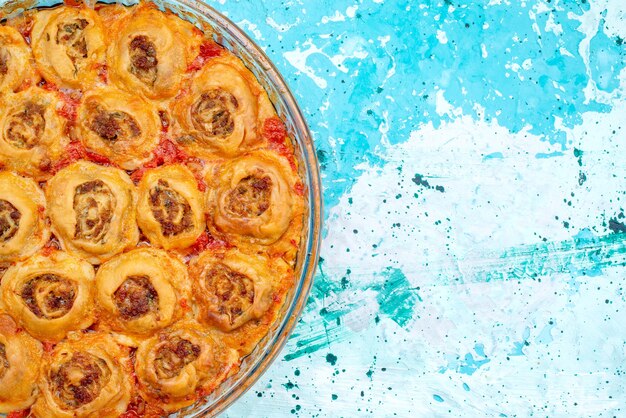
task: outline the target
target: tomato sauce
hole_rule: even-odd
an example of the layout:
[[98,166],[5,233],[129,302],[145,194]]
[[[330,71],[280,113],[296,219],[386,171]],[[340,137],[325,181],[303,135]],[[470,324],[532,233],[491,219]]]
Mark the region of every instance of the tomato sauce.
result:
[[136,411],[132,410],[129,410],[119,415],[119,418],[140,418],[140,416]]
[[75,122],[77,118],[77,109],[80,103],[79,99],[77,99],[68,94],[64,93],[60,93],[63,102],[63,106],[58,110],[58,114],[63,117],[72,122]]
[[144,417],[153,418],[160,417],[164,416],[164,413],[161,409],[151,405],[142,398],[140,396],[136,396],[130,403],[127,408],[126,412],[123,413],[118,417],[123,418],[133,418]]
[[228,242],[217,239],[215,237],[205,230],[198,238],[194,244],[189,248],[188,256],[194,256],[199,254],[208,249],[214,250],[221,249],[225,249],[232,248],[232,245]]
[[187,72],[192,72],[200,70],[205,64],[208,60],[214,57],[221,55],[223,48],[214,42],[212,41],[207,41],[200,45],[199,52],[198,56],[194,60],[187,68]]
[[182,163],[190,159],[190,157],[174,143],[170,140],[163,136],[160,142],[153,152],[153,158],[131,174],[131,179],[136,182],[140,181],[144,174],[148,169],[155,168],[162,165],[166,165],[178,163]]
[[295,193],[299,196],[304,196],[305,188],[305,187],[303,183],[298,181],[295,185],[294,188]]
[[20,21],[17,27],[16,28],[20,33],[23,37],[25,41],[29,46],[31,42],[31,35],[32,29],[34,22],[32,18],[23,18],[25,19],[20,19]]
[[190,170],[194,176],[199,191],[204,192],[207,190],[207,185],[202,176],[202,171],[204,164],[202,160],[196,157],[192,157],[176,146],[171,140],[164,139],[155,150],[153,159],[148,162],[131,174],[131,179],[136,182],[140,181],[144,174],[148,169],[155,168],[162,165],[181,163],[185,164]]
[[98,64],[97,69],[98,76],[99,78],[103,83],[108,84],[108,67],[106,63],[102,63],[104,64]]
[[64,0],[64,4],[67,6],[74,7],[80,7],[84,4],[82,0]]
[[187,166],[192,172],[195,178],[197,183],[197,187],[199,191],[204,192],[207,190],[207,185],[203,177],[202,173],[204,166],[204,162],[200,159],[196,157],[188,157],[187,161],[186,159]]
[[267,139],[270,144],[280,145],[284,145],[285,139],[287,135],[286,128],[282,120],[277,117],[270,117],[265,120],[263,128],[263,135],[265,139]]
[[46,244],[43,248],[42,247],[41,253],[43,256],[48,257],[56,251],[58,250],[54,247]]
[[166,111],[160,110],[159,113],[158,111],[161,124],[161,132],[166,133],[168,132],[170,124],[169,117]]
[[88,160],[97,164],[108,166],[115,166],[111,161],[111,160],[106,157],[88,150],[83,145],[83,144],[77,141],[72,141],[66,148],[64,158],[60,160],[57,164],[52,167],[52,173],[55,174],[62,169],[81,159]]
[[23,418],[27,417],[30,413],[30,409],[24,409],[26,410],[14,411],[7,414],[7,418]]
[[80,93],[76,93],[72,94],[67,92],[62,91],[53,83],[44,81],[40,83],[40,87],[45,90],[54,92],[58,94],[63,104],[61,108],[57,110],[58,114],[66,119],[71,122],[75,122],[77,118],[77,109],[80,104]]
[[288,160],[291,167],[294,172],[298,170],[295,161],[292,150],[287,145],[287,133],[286,128],[282,120],[277,117],[270,117],[264,121],[262,136],[268,141],[270,148]]
[[50,342],[44,341],[42,343],[44,350],[46,353],[50,353],[53,349],[54,348],[54,344]]

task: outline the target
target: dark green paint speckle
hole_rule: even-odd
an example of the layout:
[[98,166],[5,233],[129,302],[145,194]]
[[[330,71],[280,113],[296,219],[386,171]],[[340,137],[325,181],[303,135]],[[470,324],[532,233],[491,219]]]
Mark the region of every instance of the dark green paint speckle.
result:
[[326,357],[326,361],[332,365],[336,365],[337,359],[337,357],[331,353],[328,353]]
[[415,174],[414,178],[411,180],[417,185],[423,187],[427,189],[433,189],[442,193],[446,192],[444,187],[439,185],[431,186],[428,180],[426,180],[424,175],[419,174]]
[[289,382],[282,384],[282,386],[286,388],[288,390],[295,389],[293,388],[298,388],[298,385],[291,382],[292,381],[287,381]]

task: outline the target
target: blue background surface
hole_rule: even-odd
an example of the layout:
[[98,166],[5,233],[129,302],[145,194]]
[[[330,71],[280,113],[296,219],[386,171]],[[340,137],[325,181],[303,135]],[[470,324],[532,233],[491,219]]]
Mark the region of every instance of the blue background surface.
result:
[[286,78],[304,112],[314,136],[322,168],[326,224],[320,268],[307,309],[281,357],[250,392],[230,409],[225,416],[621,416],[626,408],[626,219],[626,146],[623,127],[626,122],[626,44],[626,3],[618,0],[440,1],[325,1],[208,1],[242,27],[268,54]]

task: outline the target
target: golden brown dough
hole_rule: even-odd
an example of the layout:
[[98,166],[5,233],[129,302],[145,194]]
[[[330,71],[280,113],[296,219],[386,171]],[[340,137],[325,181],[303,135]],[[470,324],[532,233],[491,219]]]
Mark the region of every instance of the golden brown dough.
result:
[[172,15],[163,13],[147,3],[143,3],[116,22],[111,31],[112,40],[107,51],[111,81],[120,87],[136,94],[142,94],[151,99],[161,100],[170,98],[177,94],[188,67],[197,54],[200,40],[190,24]]
[[190,296],[190,286],[186,266],[177,258],[162,250],[147,248],[139,248],[118,256],[101,265],[96,276],[97,298],[101,311],[101,322],[117,332],[128,336],[128,343],[136,346],[137,336],[146,337],[180,319],[185,313],[183,306]]
[[201,396],[212,391],[226,378],[238,370],[239,356],[236,351],[225,346],[194,321],[180,322],[141,343],[136,353],[135,368],[140,393],[150,403],[157,404],[166,411],[173,411],[192,404]]
[[142,231],[150,241],[154,245],[169,249],[181,250],[191,246],[205,229],[204,211],[203,207],[204,193],[198,190],[198,183],[192,172],[183,165],[170,165],[147,171],[138,185],[139,189],[139,195],[137,207],[137,221]]
[[135,219],[135,209],[136,195],[134,186],[128,175],[124,171],[111,167],[105,167],[85,161],[78,161],[57,173],[47,184],[46,193],[48,204],[48,211],[52,224],[52,230],[60,241],[63,248],[68,252],[84,258],[93,264],[99,264],[126,249],[134,248],[138,241],[139,235]]
[[69,141],[64,132],[66,122],[56,113],[60,106],[59,98],[53,93],[36,87],[32,87],[16,94],[6,94],[0,100],[0,163],[10,170],[42,180],[50,177],[52,165],[62,157],[63,152]]
[[263,88],[265,81],[249,70],[208,27],[198,27],[153,3],[140,1],[135,7],[69,1],[56,7],[29,10],[0,23],[0,411],[45,418],[144,416],[158,418],[202,400],[238,370],[241,362],[269,332],[281,326],[284,301],[296,281],[295,263],[305,216],[305,187],[299,177],[293,142]]
[[294,202],[293,191],[294,176],[288,165],[273,153],[266,151],[257,151],[226,163],[217,169],[209,179],[209,190],[207,207],[209,216],[208,228],[228,235],[231,240],[244,240],[257,244],[268,245],[274,243],[285,233],[292,219]]
[[39,70],[47,81],[51,82],[60,87],[79,89],[85,89],[91,87],[97,80],[99,72],[105,63],[106,48],[104,42],[103,28],[98,14],[92,9],[85,7],[70,7],[62,6],[53,9],[40,11],[34,15],[34,22],[31,35],[33,52]]
[[0,93],[14,92],[24,87],[36,84],[39,78],[34,69],[32,53],[21,34],[15,28],[8,26],[0,26]]
[[201,254],[190,267],[190,274],[193,284],[194,297],[199,309],[200,318],[203,322],[216,327],[225,332],[231,331],[254,319],[258,319],[264,315],[271,302],[272,283],[273,275],[269,266],[269,260],[263,256],[243,253],[235,248],[224,252],[207,251]]
[[61,251],[52,251],[50,255],[38,254],[23,262],[18,263],[7,270],[0,284],[2,308],[33,336],[43,341],[57,342],[64,338],[68,331],[83,329],[88,327],[94,322],[94,269],[90,264]]
[[31,179],[23,177],[11,172],[1,171],[0,176],[0,262],[10,262],[27,258],[43,247],[48,240],[50,235],[48,222],[45,216],[45,208],[46,204],[44,194],[36,183]]
[[174,135],[178,143],[186,149],[196,154],[207,156],[218,154],[233,156],[239,153],[244,149],[253,145],[258,141],[257,131],[259,123],[258,118],[271,107],[265,93],[260,87],[254,77],[239,60],[229,55],[211,59],[199,72],[195,74],[188,92],[172,103],[172,112],[177,123]]
[[43,354],[42,344],[23,330],[19,329],[13,319],[8,315],[0,312],[0,413],[6,413],[27,408],[34,402],[38,394],[37,381],[39,377],[40,367]]
[[65,340],[58,344],[50,354],[46,356],[46,363],[43,368],[40,381],[41,395],[31,410],[36,417],[75,418],[89,417],[116,418],[126,410],[131,396],[131,369],[128,350],[121,347],[107,334],[94,332],[88,333],[73,333]]
[[134,169],[151,158],[152,152],[158,143],[161,125],[157,108],[150,102],[140,97],[129,94],[112,87],[92,90],[85,95],[78,111],[78,125],[80,129],[81,140],[86,147],[108,158],[122,168],[128,170]]

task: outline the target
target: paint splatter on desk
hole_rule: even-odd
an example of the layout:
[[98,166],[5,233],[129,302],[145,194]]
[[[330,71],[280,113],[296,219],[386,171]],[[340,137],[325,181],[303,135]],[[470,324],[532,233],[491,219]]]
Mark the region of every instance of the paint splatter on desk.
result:
[[626,136],[626,3],[621,1],[493,0],[489,2],[435,1],[240,1],[209,1],[246,30],[265,50],[283,73],[302,107],[314,135],[323,172],[326,228],[320,267],[306,311],[281,357],[246,396],[229,410],[225,416],[542,416],[623,415],[626,408]]

